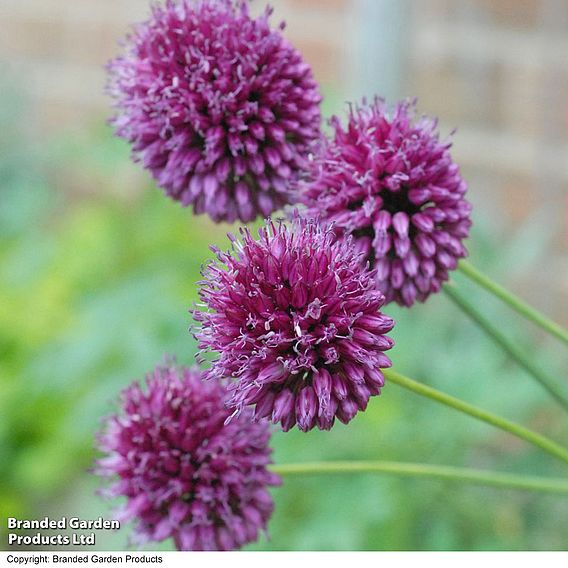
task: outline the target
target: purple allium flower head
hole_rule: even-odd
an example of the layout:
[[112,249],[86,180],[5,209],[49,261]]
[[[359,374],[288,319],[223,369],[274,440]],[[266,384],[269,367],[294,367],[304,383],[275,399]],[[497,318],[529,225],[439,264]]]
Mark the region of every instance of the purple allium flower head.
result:
[[458,259],[468,254],[462,243],[469,233],[471,205],[464,199],[467,186],[449,153],[450,143],[440,141],[436,129],[436,121],[425,117],[414,121],[414,104],[406,102],[398,103],[390,115],[383,100],[377,99],[371,104],[365,103],[351,108],[346,129],[335,116],[332,120],[334,135],[324,146],[311,165],[311,180],[301,184],[300,200],[308,206],[307,216],[318,216],[324,223],[332,223],[338,235],[351,234],[357,248],[377,271],[378,285],[385,295],[387,302],[396,301],[399,305],[410,306],[417,300],[423,301],[432,293],[440,290],[441,282],[448,280],[448,272],[456,268]]
[[320,95],[311,70],[299,53],[282,35],[280,29],[271,29],[269,22],[271,8],[255,19],[250,14],[245,0],[167,0],[163,6],[155,5],[149,20],[137,26],[127,39],[125,55],[110,62],[109,92],[114,97],[117,113],[112,122],[118,135],[131,143],[135,159],[140,160],[170,197],[194,208],[195,214],[208,213],[214,221],[251,221],[258,215],[267,216],[290,201],[289,185],[304,170],[306,157],[320,137]]
[[223,550],[234,549],[257,539],[259,532],[265,529],[273,508],[273,502],[267,490],[268,486],[279,484],[279,478],[266,469],[270,461],[269,424],[252,422],[250,411],[224,424],[229,414],[225,406],[226,390],[219,382],[203,380],[199,371],[185,368],[158,367],[147,378],[145,391],[136,381],[123,392],[121,414],[107,419],[105,427],[99,436],[99,447],[106,455],[97,462],[96,473],[118,479],[104,493],[110,496],[124,496],[127,500],[119,516],[124,520],[136,520],[136,541],[162,541],[172,536],[179,550]]
[[268,418],[286,431],[296,424],[303,432],[314,428],[331,429],[336,416],[345,424],[366,407],[370,396],[379,394],[385,380],[380,369],[392,365],[385,353],[394,343],[387,335],[395,321],[379,312],[385,297],[376,287],[376,275],[364,267],[349,239],[338,241],[332,230],[323,228],[314,220],[295,219],[291,227],[269,222],[259,230],[259,239],[255,240],[248,230],[242,230],[242,242],[234,241],[234,254],[217,251],[218,260],[205,267],[200,296],[209,311],[195,311],[194,318],[202,324],[196,335],[202,351],[216,351],[219,355],[206,375],[214,379],[232,378],[228,388],[231,394],[227,404],[238,412],[253,404],[255,419]]

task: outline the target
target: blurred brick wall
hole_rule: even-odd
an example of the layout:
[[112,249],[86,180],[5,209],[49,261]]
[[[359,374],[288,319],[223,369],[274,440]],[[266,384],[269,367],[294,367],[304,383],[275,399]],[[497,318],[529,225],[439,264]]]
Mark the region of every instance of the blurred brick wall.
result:
[[[444,125],[460,127],[460,154],[465,163],[502,177],[505,186],[529,188],[534,178],[545,180],[540,189],[548,195],[566,193],[568,177],[568,0],[391,0],[392,6],[403,4],[408,15],[400,32],[404,42],[404,72],[400,93],[419,98],[421,110],[440,116]],[[108,100],[104,93],[104,63],[119,52],[118,43],[133,22],[145,19],[150,0],[0,0],[0,65],[7,66],[37,102],[40,126],[50,132],[66,128],[83,128],[94,122],[92,111],[108,113]],[[365,21],[364,4],[389,4],[389,0],[272,0],[275,9],[274,22],[284,18],[288,24],[286,33],[312,65],[319,81],[341,101],[359,95],[349,84],[358,81],[354,73],[380,75],[382,70],[372,65],[378,54],[364,54],[372,64],[360,65],[354,48],[360,34],[381,34],[381,22]],[[526,209],[522,205],[512,213],[521,217]],[[252,5],[260,8],[265,1],[255,0]]]
[[[522,291],[562,321],[568,321],[568,141],[568,2],[564,0],[422,0],[409,3],[412,11],[405,90],[419,97],[421,109],[441,117],[447,131],[457,125],[454,154],[466,172],[477,197],[490,204],[494,219],[510,230],[542,208],[555,225],[556,237],[549,255],[541,259],[537,270],[521,283]],[[547,292],[535,295],[535,288]]]
[[[108,112],[108,101],[103,91],[105,80],[103,65],[119,51],[117,43],[126,33],[131,23],[144,20],[148,13],[149,0],[0,0],[0,65],[7,65],[37,103],[39,126],[47,133],[69,128],[84,128],[93,124],[93,112]],[[273,24],[285,19],[288,23],[286,34],[313,66],[318,79],[332,90],[337,90],[343,78],[349,39],[344,32],[350,0],[272,0],[275,10]],[[252,9],[260,9],[264,3],[255,0]]]
[[546,181],[541,189],[549,197],[565,193],[568,185],[568,3],[564,0],[424,0],[413,4],[413,29],[409,63],[409,73],[412,89],[420,98],[422,105],[448,122],[459,126],[465,162],[510,178],[513,187],[524,178],[543,177]]
[[[564,312],[560,315],[568,321],[568,187],[568,0],[271,0],[276,12],[272,21],[287,20],[287,36],[303,52],[327,92],[335,95],[334,110],[345,100],[362,95],[356,84],[384,93],[418,97],[420,110],[440,117],[443,133],[459,126],[453,153],[463,166],[477,197],[491,204],[496,220],[511,228],[545,203],[555,214],[559,226],[556,252],[534,279],[551,291],[550,302]],[[0,84],[7,77],[15,77],[33,97],[35,112],[31,115],[41,135],[69,131],[84,132],[103,121],[109,112],[109,102],[104,93],[104,63],[118,52],[117,41],[125,34],[130,23],[146,18],[149,0],[0,0]],[[375,21],[390,8],[401,13],[397,25],[398,43],[372,41],[392,31],[393,22]],[[401,75],[387,84],[385,60],[400,59]],[[376,74],[376,82],[360,80]],[[253,6],[261,7],[265,2],[254,0]]]

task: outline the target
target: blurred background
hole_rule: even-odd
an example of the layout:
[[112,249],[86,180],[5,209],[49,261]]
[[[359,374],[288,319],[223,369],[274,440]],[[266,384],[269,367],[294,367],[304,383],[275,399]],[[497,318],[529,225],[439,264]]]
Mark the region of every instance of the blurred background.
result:
[[[114,138],[106,122],[110,113],[103,68],[131,23],[147,17],[148,0],[0,0],[0,515],[27,518],[110,515],[111,506],[94,495],[99,483],[89,471],[94,457],[93,438],[103,416],[113,412],[118,391],[171,353],[191,364],[196,346],[187,330],[201,264],[209,255],[210,241],[226,248],[228,226],[217,226],[164,198],[145,172],[130,162],[128,145]],[[438,116],[443,137],[457,127],[453,152],[469,182],[475,225],[469,244],[472,262],[563,324],[568,325],[568,7],[566,0],[274,0],[274,21],[287,20],[286,34],[312,64],[325,96],[324,115],[344,114],[347,101],[380,94],[392,102],[401,97],[417,97],[419,112]],[[274,493],[277,506],[266,538],[250,548],[276,550],[559,550],[568,547],[568,499],[383,476],[351,475],[287,479]],[[338,424],[331,433],[275,433],[273,443],[277,462],[325,459],[378,459],[416,461],[546,475],[567,474],[551,458],[480,423],[391,386],[347,427]],[[388,311],[398,320],[393,357],[397,370],[568,443],[567,419],[547,395],[441,295],[408,311],[390,305]],[[568,388],[568,352],[456,275],[456,282],[505,333],[527,347],[537,361]],[[98,532],[97,549],[122,550],[128,546],[126,529],[116,534]]]

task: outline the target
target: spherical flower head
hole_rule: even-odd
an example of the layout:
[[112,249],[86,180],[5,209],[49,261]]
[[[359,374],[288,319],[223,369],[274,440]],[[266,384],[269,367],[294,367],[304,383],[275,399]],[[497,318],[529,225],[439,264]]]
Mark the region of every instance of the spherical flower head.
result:
[[259,230],[259,239],[255,240],[247,229],[242,231],[242,242],[234,241],[233,254],[217,251],[217,260],[205,267],[200,296],[209,311],[196,311],[194,316],[202,325],[196,334],[201,350],[219,353],[207,375],[213,379],[230,378],[228,405],[238,413],[249,405],[253,406],[256,419],[268,418],[286,431],[296,425],[304,432],[313,428],[330,429],[336,417],[344,423],[349,422],[359,410],[365,410],[370,396],[379,394],[385,381],[380,369],[392,365],[384,352],[392,347],[394,341],[385,335],[394,326],[394,321],[380,312],[385,297],[376,287],[376,275],[362,266],[360,258],[349,240],[338,241],[331,230],[323,228],[314,221],[295,219],[291,227],[270,222]]
[[272,29],[269,24],[270,8],[257,18],[250,16],[246,0],[168,0],[164,5],[154,5],[150,20],[137,26],[126,42],[124,55],[110,62],[109,92],[114,98],[117,112],[112,121],[117,135],[131,143],[134,157],[144,165],[169,196],[187,206],[191,204],[196,214],[208,213],[215,222],[251,221],[258,215],[267,216],[290,201],[289,186],[306,167],[306,158],[320,137],[320,95],[311,70],[299,53],[281,34],[281,29]]
[[414,103],[398,103],[391,114],[383,100],[377,99],[372,104],[351,107],[346,128],[336,117],[332,119],[334,133],[311,164],[310,180],[300,185],[300,200],[308,206],[307,216],[317,215],[326,223],[332,223],[338,235],[352,235],[356,247],[377,271],[378,285],[385,295],[387,302],[395,301],[402,306],[411,306],[416,300],[423,301],[432,293],[439,291],[448,274],[467,253],[462,241],[469,235],[471,206],[464,198],[467,186],[449,153],[450,143],[440,141],[436,129],[436,121],[425,117],[414,121]]
[[134,383],[123,392],[121,413],[108,419],[99,437],[99,447],[106,455],[97,462],[96,473],[114,478],[115,482],[105,493],[110,496],[126,496],[126,503],[119,516],[123,520],[136,520],[136,542],[159,541],[172,537],[179,550],[230,550],[256,540],[260,531],[265,530],[274,505],[266,487],[279,484],[279,478],[267,470],[270,459],[268,423],[253,423],[250,413],[244,413],[225,424],[229,414],[225,406],[226,390],[219,382],[203,381],[199,370],[170,367],[157,367],[147,378],[145,390],[139,383]]

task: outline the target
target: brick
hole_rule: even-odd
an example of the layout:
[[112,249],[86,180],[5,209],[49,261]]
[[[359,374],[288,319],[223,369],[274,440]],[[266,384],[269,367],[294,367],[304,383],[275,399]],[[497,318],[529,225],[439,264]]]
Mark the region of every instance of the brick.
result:
[[0,18],[0,53],[9,58],[21,56],[46,60],[64,57],[66,47],[65,38],[67,30],[65,23],[56,19],[48,20],[19,17]]
[[[289,3],[291,9],[304,9],[306,8],[320,10],[321,12],[338,11],[345,11],[352,8],[352,1],[348,0],[287,0],[288,5]],[[280,1],[276,0],[271,3],[277,9]]]
[[[442,63],[436,62],[428,66],[421,65],[411,61],[409,66],[410,70],[406,77],[406,83],[404,87],[404,92],[411,96],[417,96],[420,109],[426,114],[443,117],[446,121],[457,125],[461,122],[463,115],[461,85],[456,76],[455,64],[448,61]],[[439,88],[443,84],[443,91]]]
[[305,39],[296,42],[296,46],[301,52],[306,60],[312,67],[316,80],[328,86],[337,87],[341,84],[343,63],[342,51],[336,47],[322,42],[314,41]]
[[543,4],[543,0],[480,0],[479,5],[495,24],[499,26],[529,30],[533,30],[539,27],[540,19],[540,15]]
[[66,43],[67,47],[66,54],[64,59],[71,63],[87,65],[100,69],[112,58],[118,55],[122,50],[119,41],[123,38],[127,31],[127,26],[109,25],[103,25],[99,24],[94,26],[78,26],[68,31],[66,38]]
[[537,206],[537,196],[536,189],[533,182],[525,177],[520,175],[511,175],[504,178],[500,192],[508,220],[512,223],[512,227],[524,223]]

